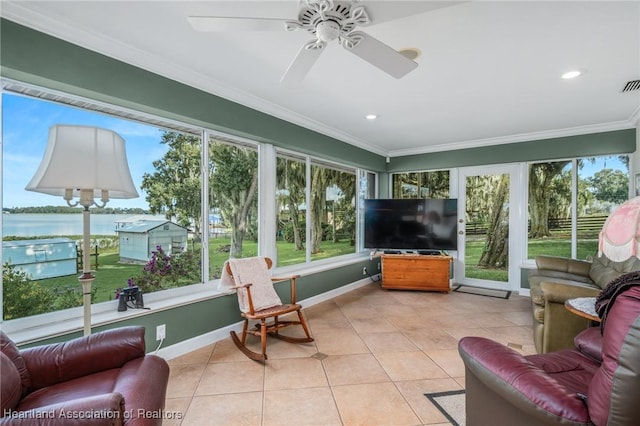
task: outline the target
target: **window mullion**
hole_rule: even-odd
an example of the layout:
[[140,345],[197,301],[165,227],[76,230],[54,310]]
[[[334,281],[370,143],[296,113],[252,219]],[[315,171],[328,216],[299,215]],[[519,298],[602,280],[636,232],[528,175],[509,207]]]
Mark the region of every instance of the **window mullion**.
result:
[[210,235],[209,222],[209,210],[210,212],[209,200],[209,133],[205,130],[201,130],[201,207],[202,227],[203,231],[201,237],[201,281],[205,282],[209,281],[209,239]]
[[578,200],[578,159],[573,159],[572,162],[571,195],[571,258],[577,258],[577,238]]
[[312,214],[310,210],[312,175],[311,172],[311,159],[307,155],[306,160],[306,172],[305,180],[306,178],[305,197],[305,242],[305,262],[310,262],[311,258],[311,232]]
[[273,145],[269,144],[260,144],[258,150],[258,192],[259,196],[258,205],[258,216],[260,219],[258,222],[258,250],[259,254],[273,259],[275,264],[277,265],[276,237],[272,227],[266,224],[272,224],[277,223],[276,212],[276,152]]

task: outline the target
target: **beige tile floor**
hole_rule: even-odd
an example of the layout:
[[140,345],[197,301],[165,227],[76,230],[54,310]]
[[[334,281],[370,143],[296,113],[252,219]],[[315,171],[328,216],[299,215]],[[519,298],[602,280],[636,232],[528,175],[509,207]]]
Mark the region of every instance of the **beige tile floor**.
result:
[[[315,341],[299,346],[270,338],[267,348],[269,358],[264,364],[249,360],[233,344],[229,338],[169,361],[171,369],[165,410],[179,418],[165,420],[164,425],[445,425],[449,422],[423,394],[464,388],[464,367],[457,351],[457,341],[465,335],[484,336],[506,344],[523,353],[534,353],[531,327],[530,298],[511,294],[509,300],[454,292],[449,294],[405,291],[384,291],[376,282],[304,310]],[[260,341],[256,337],[248,336],[256,350]]]

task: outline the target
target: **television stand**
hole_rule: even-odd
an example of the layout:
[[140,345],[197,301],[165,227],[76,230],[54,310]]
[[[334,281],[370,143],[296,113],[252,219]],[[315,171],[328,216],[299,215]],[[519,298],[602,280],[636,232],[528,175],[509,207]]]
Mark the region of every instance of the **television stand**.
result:
[[389,289],[414,290],[429,291],[450,292],[450,268],[452,257],[443,255],[395,254],[382,254],[382,289]]
[[444,253],[440,250],[418,250],[417,253],[421,255],[441,255]]

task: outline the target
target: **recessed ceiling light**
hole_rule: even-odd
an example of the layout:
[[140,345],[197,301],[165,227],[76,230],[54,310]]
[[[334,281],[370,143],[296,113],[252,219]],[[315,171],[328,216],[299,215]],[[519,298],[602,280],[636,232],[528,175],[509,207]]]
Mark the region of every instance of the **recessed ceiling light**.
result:
[[562,74],[561,78],[564,79],[572,79],[577,77],[581,75],[582,73],[582,71],[577,70],[573,70]]
[[369,114],[364,117],[368,120],[374,120],[378,118],[378,115],[374,114]]

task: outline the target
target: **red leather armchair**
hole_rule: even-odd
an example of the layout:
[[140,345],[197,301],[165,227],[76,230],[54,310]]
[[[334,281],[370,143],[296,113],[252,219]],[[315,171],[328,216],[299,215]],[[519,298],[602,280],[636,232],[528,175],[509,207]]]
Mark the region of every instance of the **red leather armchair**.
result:
[[0,424],[95,425],[161,425],[169,374],[169,367],[166,361],[159,357],[145,354],[144,327],[124,327],[94,334],[66,342],[19,350],[14,343],[4,332],[0,331],[1,411]]
[[633,281],[616,294],[616,302],[610,304],[602,335],[600,327],[589,328],[576,336],[574,349],[565,349],[543,354],[524,356],[504,345],[481,337],[464,337],[459,344],[459,352],[465,364],[466,404],[466,426],[509,424],[526,425],[561,424],[569,425],[624,426],[637,425],[640,418],[640,407],[638,396],[640,392],[640,274],[636,272]]

